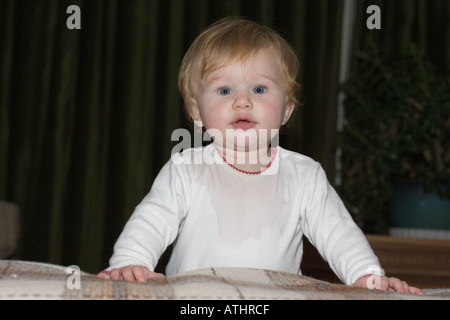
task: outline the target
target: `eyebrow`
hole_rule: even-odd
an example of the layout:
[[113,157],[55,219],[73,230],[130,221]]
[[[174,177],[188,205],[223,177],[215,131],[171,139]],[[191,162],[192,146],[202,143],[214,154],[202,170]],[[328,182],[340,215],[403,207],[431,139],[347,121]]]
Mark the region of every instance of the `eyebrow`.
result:
[[271,76],[263,74],[258,74],[255,76],[260,77],[261,77],[269,80],[274,83],[277,83],[277,81]]
[[[221,75],[217,75],[209,79],[205,79],[205,85],[206,83],[210,84],[218,81],[227,77],[225,77]],[[276,79],[269,75],[263,74],[256,74],[255,77],[258,78],[263,78],[268,80],[276,84],[277,83]]]
[[218,75],[211,78],[207,77],[206,76],[205,82],[212,83],[210,82],[215,82],[225,77],[222,77],[224,76]]

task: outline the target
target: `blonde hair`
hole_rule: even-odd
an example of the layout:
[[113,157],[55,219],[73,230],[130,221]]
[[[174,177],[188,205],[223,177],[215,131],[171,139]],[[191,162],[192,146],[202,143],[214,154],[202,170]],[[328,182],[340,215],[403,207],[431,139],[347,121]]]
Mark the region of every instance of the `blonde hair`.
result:
[[255,22],[239,18],[226,18],[215,23],[202,32],[192,44],[185,55],[180,68],[178,79],[178,87],[183,97],[187,114],[192,117],[190,102],[192,98],[196,98],[206,76],[212,72],[235,61],[242,62],[266,48],[272,47],[279,56],[283,76],[286,82],[287,96],[289,100],[297,104],[296,94],[300,87],[296,81],[296,77],[299,69],[299,61],[291,45],[280,35],[274,30]]

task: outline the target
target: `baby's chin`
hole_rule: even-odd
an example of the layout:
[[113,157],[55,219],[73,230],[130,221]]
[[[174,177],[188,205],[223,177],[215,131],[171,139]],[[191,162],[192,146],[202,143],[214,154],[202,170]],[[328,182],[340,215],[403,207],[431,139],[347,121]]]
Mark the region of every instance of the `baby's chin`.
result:
[[261,144],[257,141],[246,140],[248,141],[238,143],[230,141],[223,143],[217,143],[214,141],[215,146],[220,150],[234,152],[257,153],[263,155],[267,154],[270,150],[271,144],[266,142]]
[[278,145],[278,137],[279,129],[268,129],[260,128],[257,126],[245,130],[241,128],[229,128],[222,130],[211,128],[207,129],[206,132],[217,147],[221,149],[225,149],[237,151],[243,151],[247,152],[252,151],[267,151],[271,145]]

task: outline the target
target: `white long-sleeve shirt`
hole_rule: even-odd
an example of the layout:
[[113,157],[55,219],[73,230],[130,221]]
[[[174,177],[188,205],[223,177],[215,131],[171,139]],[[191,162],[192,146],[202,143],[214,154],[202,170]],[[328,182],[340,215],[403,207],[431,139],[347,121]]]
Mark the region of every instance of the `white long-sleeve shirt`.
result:
[[318,250],[340,279],[347,284],[351,284],[371,270],[378,269],[380,275],[384,273],[366,238],[354,222],[336,192],[330,185],[322,168],[318,163],[303,155],[278,147],[271,164],[261,175],[251,175],[237,171],[223,160],[212,144],[205,147],[192,149],[173,156],[160,171],[149,193],[135,209],[114,247],[109,269],[130,265],[143,265],[153,270],[165,249],[174,242],[172,254],[166,268],[166,276],[192,270],[210,267],[244,267],[269,269],[301,274],[300,266],[303,252],[302,235],[306,236]]

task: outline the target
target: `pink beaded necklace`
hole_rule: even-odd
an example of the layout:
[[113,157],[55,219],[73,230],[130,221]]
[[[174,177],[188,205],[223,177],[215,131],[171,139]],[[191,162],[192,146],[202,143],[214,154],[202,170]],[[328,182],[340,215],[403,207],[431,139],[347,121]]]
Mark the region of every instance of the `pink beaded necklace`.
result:
[[261,171],[253,172],[248,171],[240,169],[236,167],[227,161],[223,155],[216,149],[217,154],[218,153],[225,163],[235,170],[241,173],[251,175],[257,175],[261,174],[270,168],[276,157],[278,152],[278,147],[274,148],[271,148],[272,156],[271,162],[262,170]]

